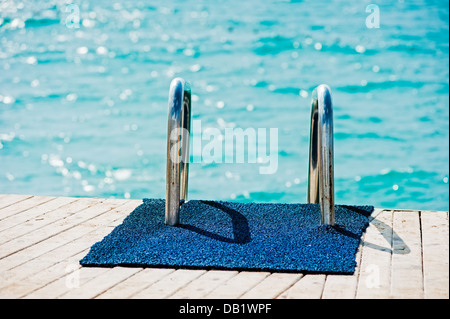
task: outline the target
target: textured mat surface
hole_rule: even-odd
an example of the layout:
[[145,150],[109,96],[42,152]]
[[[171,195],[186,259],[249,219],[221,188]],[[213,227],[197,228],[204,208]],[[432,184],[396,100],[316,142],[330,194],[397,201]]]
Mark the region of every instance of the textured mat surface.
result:
[[79,262],[83,266],[97,266],[104,267],[123,266],[253,270],[289,272],[298,271],[304,272],[353,274],[356,265],[355,256],[358,249],[361,236],[369,223],[369,217],[373,210],[372,206],[336,206],[335,216],[336,226],[320,226],[320,209],[318,204],[233,203],[229,202],[192,200],[182,205],[180,213],[180,226],[168,226],[164,224],[165,201],[161,199],[144,199],[143,204],[138,207],[118,226],[101,241],[93,245],[88,254]]

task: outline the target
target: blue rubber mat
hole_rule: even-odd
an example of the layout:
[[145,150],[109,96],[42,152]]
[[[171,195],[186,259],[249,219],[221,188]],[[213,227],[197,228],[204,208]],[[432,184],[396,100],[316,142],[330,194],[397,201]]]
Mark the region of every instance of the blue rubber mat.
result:
[[144,199],[143,203],[127,216],[123,222],[101,241],[93,245],[88,253],[80,262],[81,266],[102,267],[127,266],[144,267],[159,267],[207,269],[263,270],[267,271],[353,274],[356,265],[355,256],[359,246],[361,236],[369,223],[369,217],[373,210],[373,206],[351,206],[335,205],[335,226],[320,226],[320,208],[318,204],[295,204],[241,203],[214,201],[191,200],[181,206],[180,215],[180,224],[176,226],[164,225],[165,201],[161,199]]

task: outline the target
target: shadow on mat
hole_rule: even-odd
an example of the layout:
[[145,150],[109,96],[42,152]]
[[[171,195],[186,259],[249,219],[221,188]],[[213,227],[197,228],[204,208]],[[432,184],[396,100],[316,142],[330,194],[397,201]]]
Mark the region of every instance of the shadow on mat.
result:
[[231,218],[233,233],[233,238],[230,238],[217,234],[211,232],[192,225],[186,224],[180,224],[176,226],[185,229],[192,231],[204,236],[217,240],[224,242],[238,244],[245,244],[251,242],[251,237],[247,219],[240,213],[234,209],[228,207],[220,203],[212,201],[200,201],[204,204],[211,206],[224,212],[230,216]]

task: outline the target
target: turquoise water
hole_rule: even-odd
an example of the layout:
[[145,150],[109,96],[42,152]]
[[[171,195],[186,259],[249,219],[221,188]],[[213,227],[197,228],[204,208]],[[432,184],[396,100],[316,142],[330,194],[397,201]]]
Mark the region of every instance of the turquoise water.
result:
[[[334,108],[336,204],[371,204],[377,207],[436,210],[449,210],[449,1],[379,1],[380,28],[367,28],[365,8],[372,2],[356,1],[328,1],[320,4],[316,1],[128,1],[68,1],[1,1],[0,7],[0,193],[129,198],[165,198],[165,180],[168,88],[172,78],[180,76],[191,82],[193,97],[193,119],[202,121],[202,128],[278,128],[278,168],[275,174],[261,175],[256,164],[194,163],[190,165],[189,198],[198,199],[292,203],[306,201],[311,92],[318,84],[325,83],[332,88]],[[73,28],[74,5],[78,8],[81,20],[79,28]]]

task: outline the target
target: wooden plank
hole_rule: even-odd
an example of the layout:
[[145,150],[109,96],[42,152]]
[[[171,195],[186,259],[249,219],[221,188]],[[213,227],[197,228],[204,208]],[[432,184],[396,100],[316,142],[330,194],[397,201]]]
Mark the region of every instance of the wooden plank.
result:
[[[42,265],[38,264],[39,270],[35,272],[31,269],[26,269],[28,274],[23,276],[21,274],[15,273],[16,277],[21,279],[12,278],[2,283],[2,287],[0,290],[0,298],[11,298],[15,299],[24,298],[55,298],[57,297],[60,286],[67,288],[66,285],[73,285],[74,281],[73,279],[80,275],[74,271],[81,269],[80,268],[79,264],[75,262],[74,257],[78,260],[84,256],[88,251],[84,251],[73,256],[59,259],[55,264],[48,264],[46,268],[42,268]],[[63,293],[61,290],[59,294]]]
[[128,278],[105,291],[99,295],[94,298],[101,299],[118,299],[129,298],[146,289],[150,286],[164,277],[174,272],[176,269],[164,268],[145,268],[134,274]]
[[[370,215],[371,219],[376,219],[378,215],[383,213],[388,210],[385,209],[375,208],[374,209],[374,210],[371,215],[371,217]],[[390,211],[389,209],[388,211]]]
[[[54,220],[47,214],[75,201],[77,200],[74,198],[62,197],[58,197],[54,199],[37,206],[32,207],[24,214],[18,214],[12,215],[2,220],[0,224],[0,243],[3,243],[5,238],[14,238],[13,233],[17,236],[17,234],[23,235],[45,223]],[[61,215],[61,214],[58,210],[58,214]]]
[[448,212],[421,212],[422,238],[423,265],[424,281],[424,298],[431,299],[449,299],[449,229]]
[[359,278],[356,298],[368,299],[383,298],[388,298],[390,291],[391,265],[392,253],[392,243],[393,231],[392,227],[393,211],[385,210],[372,220],[366,232],[362,246],[362,252]]
[[[79,261],[87,252],[91,245],[105,236],[118,224],[126,217],[128,213],[138,205],[136,202],[129,202],[125,201],[124,205],[93,218],[67,231],[58,234],[40,243],[29,248],[25,249],[13,256],[22,255],[18,260],[24,261],[12,270],[1,272],[3,279],[0,286],[7,286],[0,290],[0,294],[6,290],[7,291],[11,282],[18,281],[25,279],[35,278],[42,281],[41,286],[51,281],[67,275],[64,270],[66,266],[72,267],[79,267]],[[31,287],[34,289],[22,289],[21,295],[25,295],[41,287]],[[60,265],[59,260],[66,260],[67,264]],[[73,255],[82,251],[82,255]],[[62,280],[59,284],[65,284]],[[14,293],[10,291],[10,295]]]
[[394,233],[393,240],[392,270],[391,285],[391,290],[390,295],[395,298],[419,299],[423,298],[423,288],[422,251],[419,214],[417,211],[395,211],[393,218],[393,229]]
[[[82,250],[87,248],[107,234],[113,229],[114,225],[120,223],[123,219],[136,205],[135,203],[126,203],[113,210],[109,211],[110,206],[103,207],[105,214],[101,214],[88,220],[84,223],[75,226],[67,231],[61,232],[25,249],[7,258],[10,263],[4,263],[9,265],[10,269],[15,268],[20,270],[19,273],[26,273],[26,265],[33,264],[32,269],[36,269],[36,263],[43,261],[54,262],[66,255],[75,249]],[[26,264],[14,264],[11,260],[12,257],[19,260],[23,260]],[[100,210],[103,208],[100,206],[95,206]]]
[[214,270],[210,270],[201,276],[191,282],[184,287],[180,289],[170,297],[180,299],[195,298],[200,299],[212,291],[231,278],[237,275],[239,271]]
[[[58,297],[58,298],[71,299],[82,299],[93,298],[99,295],[107,290],[112,287],[128,278],[141,270],[140,268],[120,267],[116,267],[104,272],[81,285],[80,286],[70,290]],[[81,268],[80,272],[82,277],[83,274],[88,268]]]
[[325,283],[326,275],[320,274],[309,274],[305,275],[291,287],[277,297],[279,299],[320,299],[322,295],[323,289]]
[[[355,259],[357,264],[355,268],[354,274],[350,275],[335,275],[331,274],[327,275],[321,297],[323,299],[354,299],[356,295],[357,284],[360,272],[361,259],[362,251],[362,245],[363,239],[361,239],[360,245],[356,254]],[[365,234],[363,234],[364,239]]]
[[[28,236],[24,236],[21,234],[12,235],[11,233],[3,234],[2,242],[3,242],[0,246],[0,269],[6,269],[1,266],[6,263],[1,259],[3,259],[14,253],[24,249],[38,242],[45,240],[47,238],[42,236],[42,232],[46,230],[51,231],[56,222],[52,220],[47,226],[39,229],[36,229],[28,234]],[[88,208],[89,207],[86,202],[79,200],[81,201],[76,201],[71,204],[68,209],[64,209],[60,215],[64,218],[80,212]],[[0,236],[2,236],[1,232]]]
[[124,203],[122,202],[116,202],[109,200],[105,200],[104,202],[80,210],[64,219],[60,220],[37,229],[29,233],[25,236],[19,236],[1,245],[0,246],[0,269],[4,269],[11,260],[5,261],[5,258],[28,247],[37,246],[43,246],[37,244],[57,234],[70,229],[90,219],[113,209]]
[[207,298],[221,298],[234,299],[238,298],[243,295],[259,283],[271,273],[265,272],[253,272],[243,271],[234,276],[220,286],[213,290],[204,297]]
[[5,207],[0,210],[0,221],[10,216],[20,213],[25,212],[30,209],[34,207],[54,199],[54,197],[40,196],[33,196],[14,203]]
[[[68,231],[59,234],[54,238],[58,237],[64,241],[73,240],[66,244],[63,244],[56,249],[34,260],[39,261],[45,261],[36,268],[41,268],[55,261],[54,256],[59,253],[66,254],[69,252],[79,251],[80,248],[85,248],[82,252],[74,256],[68,257],[63,261],[37,272],[34,276],[28,277],[37,281],[35,285],[26,289],[22,289],[22,297],[29,298],[55,298],[69,294],[80,295],[84,296],[90,289],[83,286],[98,276],[102,276],[111,269],[107,268],[82,268],[79,264],[79,260],[86,255],[91,245],[109,233],[114,226],[122,221],[131,208],[136,207],[136,203],[127,203],[112,211],[108,212],[77,226]],[[102,223],[100,227],[92,229],[93,225],[100,225],[97,223]],[[80,290],[73,293],[73,289]],[[81,236],[79,237],[74,240],[75,236]]]
[[205,270],[196,270],[178,269],[146,288],[131,297],[131,298],[136,299],[158,299],[167,298],[186,285],[206,272]]
[[336,275],[330,274],[326,276],[325,283],[323,289],[321,299],[354,299],[356,295],[357,284],[359,276],[360,271],[361,257],[361,249],[358,249],[355,259],[358,265],[355,268],[354,274],[350,275]]
[[[43,239],[1,260],[0,261],[0,269],[8,270],[17,267],[22,264],[28,263],[33,259],[42,256],[56,248],[63,247],[75,240],[84,240],[83,236],[96,230],[101,225],[105,225],[110,227],[103,227],[101,232],[95,240],[84,244],[91,245],[105,236],[114,228],[108,224],[114,221],[120,222],[125,217],[127,213],[135,207],[136,203],[129,203],[125,201],[119,207],[115,208],[111,204],[105,203],[105,205],[100,204],[92,206],[80,212],[84,217],[91,217],[78,224],[69,223],[70,227],[63,221],[58,222],[52,226],[45,226],[50,228],[48,232],[44,232],[47,237],[36,237]],[[85,212],[91,208],[96,214],[96,216]],[[63,231],[60,231],[59,227],[63,227]]]
[[111,270],[108,268],[82,268],[78,265],[75,265],[69,261],[65,270],[65,274],[61,275],[55,280],[47,283],[38,289],[24,296],[25,299],[55,299],[74,289],[83,289],[82,287],[88,282],[94,278],[99,276]]
[[142,201],[58,198],[21,195],[0,196],[0,214],[0,298],[8,298],[180,298],[354,298],[449,298],[448,212],[426,211],[422,212],[402,210],[398,211],[378,209],[372,215],[373,219],[365,234],[357,256],[358,266],[353,276],[272,273],[264,272],[251,272],[160,269],[146,268],[81,268],[78,261],[86,254],[93,243],[100,240],[122,221]]
[[271,299],[275,298],[299,280],[302,276],[301,274],[287,273],[272,273],[272,274],[263,279],[263,280],[240,297],[240,298],[245,299]]
[[[114,224],[120,222],[126,216],[123,215],[117,220],[112,223],[107,218],[119,217],[113,214],[104,214],[98,217],[97,222],[102,216],[105,223],[100,227],[93,230],[91,225],[83,224],[73,228],[72,235],[68,232],[64,232],[49,240],[55,240],[58,236],[63,242],[59,247],[30,260],[14,268],[13,274],[16,274],[16,278],[12,278],[9,282],[23,282],[25,278],[27,284],[22,286],[19,290],[15,287],[8,286],[0,291],[0,296],[7,294],[11,297],[27,297],[36,298],[41,297],[50,298],[54,298],[67,291],[68,288],[74,288],[73,284],[68,286],[67,280],[74,276],[75,270],[80,269],[79,260],[86,255],[91,245],[110,232]],[[127,205],[123,205],[117,210],[126,208]],[[51,295],[52,291],[56,294]]]
[[327,275],[322,294],[321,299],[351,299],[355,298],[357,283],[357,274],[353,275]]
[[0,217],[2,213],[1,211],[2,209],[7,207],[11,205],[24,200],[32,197],[32,195],[19,195],[14,194],[10,195],[6,195],[1,198],[0,199]]

